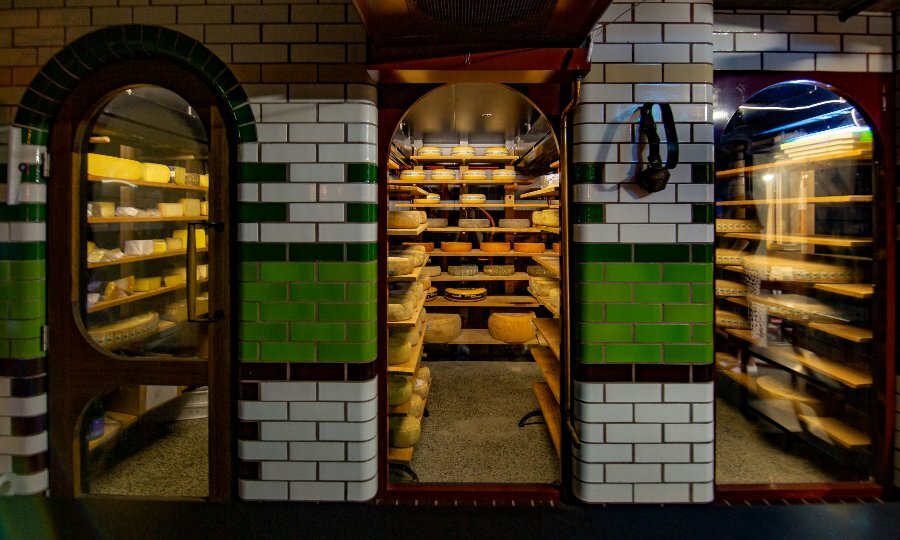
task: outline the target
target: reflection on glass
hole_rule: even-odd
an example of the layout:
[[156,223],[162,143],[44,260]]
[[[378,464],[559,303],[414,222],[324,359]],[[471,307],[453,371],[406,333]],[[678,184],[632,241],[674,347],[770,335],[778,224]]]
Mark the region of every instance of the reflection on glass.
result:
[[[735,417],[733,429],[746,429],[748,439],[768,430],[768,440],[782,439],[782,446],[764,447],[772,456],[760,456],[760,477],[719,469],[720,483],[829,481],[866,478],[871,474],[870,444],[875,429],[872,340],[873,252],[872,132],[852,105],[826,87],[805,80],[771,86],[755,95],[738,110],[725,129],[717,151],[716,290],[717,366],[719,370],[721,406],[740,410],[745,417]],[[786,470],[766,477],[763,471],[780,466]],[[748,416],[758,421],[750,427],[742,426]],[[810,463],[790,465],[792,458]]]

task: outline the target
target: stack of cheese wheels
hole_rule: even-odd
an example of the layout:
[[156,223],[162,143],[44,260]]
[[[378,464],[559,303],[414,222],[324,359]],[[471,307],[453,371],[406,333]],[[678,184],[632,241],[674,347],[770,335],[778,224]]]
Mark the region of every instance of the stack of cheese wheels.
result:
[[529,253],[543,253],[547,247],[543,243],[527,242],[515,242],[512,249],[516,252]]
[[426,223],[428,228],[444,228],[448,226],[448,222],[447,218],[427,218]]
[[490,225],[490,221],[487,219],[471,219],[463,218],[458,220],[458,226],[461,228],[488,228]]
[[531,222],[527,219],[503,218],[499,220],[498,225],[501,228],[528,228],[531,226]]
[[487,175],[486,171],[482,170],[474,169],[463,171],[462,175],[462,179],[468,181],[487,181]]
[[412,382],[413,396],[418,396],[424,400],[427,399],[430,387],[432,381],[430,369],[425,366],[419,366],[416,370]]
[[543,215],[543,210],[538,210],[533,212],[532,213],[532,222],[534,226],[541,226],[545,225]]
[[459,199],[461,204],[482,204],[486,202],[486,196],[483,194],[461,194]]
[[450,155],[453,156],[463,157],[476,155],[475,149],[470,146],[458,146],[452,148]]
[[431,171],[431,181],[443,181],[456,180],[456,171],[449,169],[436,169]]
[[550,209],[542,211],[542,217],[543,225],[550,227],[559,227],[560,220],[559,217],[559,209]]
[[410,405],[409,410],[407,414],[412,417],[421,418],[424,412],[425,405],[426,401],[420,395],[414,394],[410,401]]
[[479,247],[483,252],[491,252],[496,253],[500,252],[504,253],[510,251],[510,242],[482,242]]
[[418,245],[413,246],[406,246],[400,249],[395,249],[390,251],[388,255],[396,257],[406,257],[412,260],[414,266],[417,267],[423,266],[428,259],[428,257],[424,246]]
[[746,296],[747,288],[744,284],[732,281],[720,279],[715,279],[715,295],[721,297],[735,297]]
[[831,306],[813,298],[795,294],[769,295],[748,294],[747,298],[752,306],[759,305],[766,306],[769,315],[776,316],[798,321],[825,321],[839,319],[839,312]]
[[478,271],[478,267],[474,265],[452,265],[448,267],[448,274],[455,277],[466,277],[473,276],[477,275]]
[[716,219],[715,226],[715,231],[723,233],[736,232],[758,232],[762,230],[762,227],[759,222],[755,220],[733,219]]
[[420,218],[418,212],[414,211],[388,211],[387,222],[388,229],[414,229],[418,227]]
[[411,347],[418,345],[420,330],[418,323],[414,327],[392,328],[390,332],[389,339],[403,339],[407,341]]
[[524,343],[534,339],[535,329],[532,322],[535,316],[535,312],[527,312],[525,313],[492,313],[489,318],[488,325],[490,335],[495,339],[509,343]]
[[484,274],[490,276],[511,276],[515,271],[514,265],[484,265],[483,270]]
[[424,291],[431,287],[431,278],[428,276],[422,275],[420,272],[420,275],[418,279],[417,278],[417,283],[421,284],[421,285]]
[[446,343],[455,339],[460,335],[462,326],[460,315],[456,314],[442,313],[426,313],[426,322],[427,326],[424,338],[424,342],[433,344]]
[[773,376],[766,375],[756,378],[757,392],[761,399],[774,401],[785,400],[791,403],[798,414],[802,414],[827,415],[829,411],[826,403],[814,396],[798,388],[793,387],[785,382]]
[[716,309],[714,314],[715,316],[715,324],[721,328],[748,329],[750,328],[750,322],[745,318],[737,314],[728,311]]
[[390,375],[388,379],[388,400],[390,405],[395,406],[401,405],[409,401],[413,393],[411,380],[409,376],[395,375]]
[[445,252],[468,252],[472,250],[472,244],[469,242],[441,242],[441,250]]
[[423,146],[418,149],[417,155],[422,156],[438,156],[442,155],[441,149],[437,147],[431,146]]
[[388,339],[388,363],[391,365],[403,364],[409,361],[412,351],[412,344],[409,337],[405,334],[412,334],[417,336],[415,328],[403,329],[404,333],[399,334],[395,331],[392,336]]
[[389,303],[387,307],[387,318],[389,322],[405,321],[411,318],[413,314],[413,310],[407,304],[401,303]]
[[485,149],[485,156],[509,156],[509,150],[505,147],[489,147]]
[[748,275],[774,281],[786,281],[820,283],[846,283],[854,281],[855,274],[852,269],[841,265],[808,261],[779,257],[756,255],[744,256],[741,264]]
[[421,435],[421,423],[420,418],[408,414],[403,416],[392,416],[389,420],[389,438],[390,446],[397,448],[407,448],[415,446],[419,442]]
[[516,179],[516,173],[514,169],[498,169],[492,171],[491,178],[492,181],[502,182],[513,181]]
[[453,288],[449,287],[444,290],[444,297],[449,300],[458,301],[478,301],[484,299],[487,295],[487,289],[480,287],[459,287]]
[[715,249],[715,263],[719,265],[740,265],[745,254],[743,251],[734,249],[720,248]]
[[426,181],[426,175],[424,170],[403,170],[400,174],[400,179],[408,181]]

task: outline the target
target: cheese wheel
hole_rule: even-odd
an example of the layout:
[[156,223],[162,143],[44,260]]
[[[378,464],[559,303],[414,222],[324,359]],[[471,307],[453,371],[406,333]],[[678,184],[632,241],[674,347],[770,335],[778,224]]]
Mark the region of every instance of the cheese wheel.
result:
[[412,273],[414,269],[413,261],[407,257],[402,257],[388,256],[387,269],[388,276],[393,276],[404,275]]
[[427,291],[426,292],[426,301],[428,301],[432,300],[437,297],[438,293],[438,292],[437,288],[433,287],[429,287]]
[[536,226],[544,225],[543,212],[542,210],[532,212],[532,223]]
[[389,303],[387,306],[387,318],[389,322],[404,321],[408,319],[413,315],[412,310],[403,304],[395,303]]
[[189,217],[201,216],[201,202],[199,199],[189,198],[184,198],[179,200],[179,204],[183,205],[183,215]]
[[403,306],[411,314],[417,303],[418,299],[416,294],[406,293],[401,291],[400,294],[390,294],[388,299],[389,305],[398,304]]
[[539,296],[546,296],[551,288],[558,287],[558,281],[552,278],[538,277],[533,277],[529,279],[529,287],[533,292]]
[[431,180],[438,181],[438,180],[442,181],[455,180],[456,178],[456,171],[449,169],[436,169],[431,171]]
[[186,181],[185,176],[186,171],[184,167],[173,166],[169,166],[170,176],[170,180],[174,183],[180,185],[185,185]]
[[415,346],[418,342],[419,334],[419,329],[414,327],[409,327],[405,328],[395,328],[391,329],[389,340],[402,339],[408,342],[411,346]]
[[445,252],[468,252],[472,250],[472,243],[468,242],[441,242],[441,250]]
[[419,224],[425,224],[427,220],[427,212],[421,210],[417,211],[416,211],[419,217]]
[[393,365],[402,364],[408,361],[411,355],[412,349],[412,345],[406,336],[394,336],[388,339],[388,364]]
[[389,251],[389,257],[404,257],[409,259],[415,268],[424,265],[428,257],[424,251],[420,251],[416,249],[406,248],[395,250]]
[[181,238],[165,238],[166,246],[166,251],[177,251],[185,249],[183,242]]
[[478,267],[474,265],[460,265],[458,266],[448,266],[448,274],[455,277],[464,276],[475,276],[478,272]]
[[153,334],[158,330],[159,322],[159,314],[152,311],[131,317],[98,327],[88,329],[89,334],[96,344],[105,349],[112,349],[145,339]]
[[504,147],[489,147],[485,149],[485,156],[509,156],[509,150]]
[[199,177],[199,185],[202,187],[209,187],[209,175],[207,174],[200,174]]
[[182,322],[187,320],[187,307],[186,302],[182,301],[177,302],[173,302],[167,305],[161,317],[163,319],[175,322]]
[[141,163],[141,181],[152,183],[168,183],[170,180],[170,173],[168,167],[164,165],[152,163]]
[[491,336],[495,339],[509,343],[523,343],[531,340],[535,338],[535,329],[531,321],[535,316],[534,312],[528,312],[526,313],[495,313],[491,314],[488,320],[488,328]]
[[479,287],[471,288],[462,287],[458,288],[446,288],[444,291],[444,297],[449,300],[458,301],[478,301],[484,299],[487,295],[487,289]]
[[418,227],[419,223],[419,217],[417,212],[413,211],[388,211],[387,222],[388,228],[399,229],[414,229]]
[[750,329],[750,322],[744,317],[728,311],[716,309],[714,313],[716,325],[723,328],[746,329]]
[[452,148],[450,155],[453,156],[475,156],[476,154],[475,149],[470,146],[458,146]]
[[460,315],[456,314],[440,313],[428,313],[426,316],[427,327],[424,337],[424,342],[433,344],[442,343],[446,343],[455,339],[460,335],[462,326]]
[[430,385],[432,381],[431,371],[429,367],[422,365],[415,370],[414,380],[421,380],[425,382]]
[[425,198],[417,198],[413,200],[414,204],[420,205],[435,204],[439,203],[441,199],[439,195],[432,194],[428,194]]
[[428,228],[444,228],[448,226],[448,218],[427,218],[426,223]]
[[478,247],[484,252],[508,252],[510,249],[510,242],[482,242]]
[[492,276],[508,276],[512,275],[515,271],[514,265],[487,265],[482,268],[485,275]]
[[409,410],[407,415],[417,418],[421,418],[424,412],[425,406],[425,401],[420,395],[415,394],[411,397]]
[[403,245],[407,247],[412,246],[421,246],[424,250],[424,252],[431,252],[434,248],[434,242],[404,242]]
[[165,239],[152,239],[153,246],[152,251],[154,253],[165,253],[167,250],[167,245]]
[[432,287],[431,278],[427,276],[424,276],[420,274],[420,276],[417,281],[417,283],[421,284],[422,288],[422,289],[427,291],[427,290]]
[[427,380],[423,378],[414,377],[412,381],[412,385],[413,395],[419,397],[423,400],[427,399],[431,384],[430,377]]
[[[159,212],[162,217],[184,217],[184,206],[180,203],[158,203],[157,208]],[[199,207],[198,209],[198,216],[199,214]]]
[[542,217],[543,225],[551,227],[559,227],[560,219],[559,210],[555,209],[550,209],[542,211]]
[[397,448],[406,448],[415,446],[421,438],[421,424],[420,419],[410,415],[406,415],[401,417],[390,417],[390,423],[389,438],[391,446]]
[[388,379],[388,400],[390,405],[395,406],[404,404],[412,397],[412,384],[409,376],[390,375]]
[[733,232],[758,232],[762,230],[761,224],[755,220],[733,219],[716,219],[715,224],[715,231],[724,233]]
[[400,172],[400,177],[402,180],[415,181],[423,181],[427,178],[424,170],[404,170]]
[[512,218],[505,218],[499,220],[498,225],[501,228],[529,228],[531,224],[530,220],[526,219]]
[[552,245],[552,251],[555,253],[559,254],[560,252],[560,243],[558,242],[554,242]]
[[92,153],[87,153],[87,174],[91,176],[106,178],[128,180],[141,180],[143,169],[141,163],[137,161],[110,156]]
[[439,276],[442,272],[440,266],[424,266],[420,275],[428,277],[434,277]]
[[483,170],[467,170],[462,173],[462,179],[469,181],[483,181],[487,180],[487,173]]
[[417,155],[424,156],[438,156],[442,155],[441,149],[437,147],[431,146],[423,146],[418,149]]
[[526,267],[526,272],[529,276],[538,277],[543,277],[554,276],[553,272],[549,269],[543,266],[539,265],[531,265]]
[[531,253],[541,253],[545,251],[546,247],[543,243],[519,242],[515,242],[512,249],[516,252]]
[[462,228],[486,228],[490,227],[490,221],[487,219],[460,219],[458,222],[458,226]]
[[787,400],[793,403],[799,414],[809,414],[809,408],[817,415],[828,415],[828,406],[819,399],[800,389],[793,387],[786,383],[775,377],[766,375],[756,378],[757,388],[757,392],[760,398],[764,400]]
[[506,181],[515,180],[517,175],[515,169],[497,169],[493,170],[491,176],[493,181]]
[[459,199],[461,204],[482,204],[486,202],[486,196],[483,194],[462,194]]
[[743,284],[728,280],[716,279],[715,282],[715,295],[721,297],[736,297],[745,296],[747,292],[747,287]]

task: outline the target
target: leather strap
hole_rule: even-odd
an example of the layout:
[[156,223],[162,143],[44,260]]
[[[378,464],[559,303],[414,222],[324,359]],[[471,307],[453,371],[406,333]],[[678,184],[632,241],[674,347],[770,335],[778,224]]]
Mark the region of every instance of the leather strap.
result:
[[[679,159],[679,154],[677,134],[673,113],[671,107],[668,103],[660,103],[650,102],[642,105],[640,113],[640,133],[646,137],[649,144],[648,163],[651,168],[658,169],[672,169],[677,166]],[[666,138],[667,158],[664,166],[660,154],[660,138],[657,131],[657,125],[652,114],[652,109],[654,105],[659,107]]]

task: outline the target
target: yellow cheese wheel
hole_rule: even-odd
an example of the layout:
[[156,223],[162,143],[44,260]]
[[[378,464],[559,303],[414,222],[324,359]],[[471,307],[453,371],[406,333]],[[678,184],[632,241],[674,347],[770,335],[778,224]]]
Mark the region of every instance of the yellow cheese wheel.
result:
[[413,211],[388,211],[387,224],[388,228],[397,229],[414,229],[418,227],[419,223],[419,216],[417,212]]
[[456,180],[457,176],[456,171],[451,169],[435,169],[431,171],[431,180],[436,181],[445,181]]
[[529,287],[533,292],[539,296],[545,296],[549,293],[550,289],[558,287],[559,283],[557,279],[546,277],[533,277],[529,279]]
[[91,211],[92,217],[116,217],[115,208],[115,202],[97,201],[93,201],[89,203]]
[[509,150],[504,147],[489,147],[485,149],[485,156],[509,156]]
[[389,322],[404,321],[410,318],[413,314],[411,309],[407,306],[397,303],[389,303],[387,306],[387,318]]
[[186,302],[181,301],[168,304],[162,316],[163,319],[176,322],[182,322],[187,320],[187,309]]
[[387,270],[388,276],[394,276],[410,274],[414,268],[413,261],[407,257],[392,257],[388,257],[387,266]]
[[142,166],[140,162],[132,160],[92,153],[87,153],[87,175],[104,178],[130,180],[140,180],[142,176]]
[[390,417],[389,439],[391,447],[400,448],[406,448],[415,446],[421,438],[421,423],[419,418],[408,415],[400,417]]
[[180,203],[158,203],[157,207],[162,217],[184,217],[184,206]]
[[435,246],[433,242],[404,242],[402,246],[422,246],[426,253],[433,251]]
[[434,277],[439,276],[442,272],[440,266],[425,266],[420,274],[423,276],[430,277]]
[[417,155],[424,156],[440,156],[442,153],[440,148],[432,146],[423,146],[418,149]]
[[532,213],[532,221],[533,225],[538,226],[545,225],[543,215],[543,210],[539,210]]
[[512,249],[516,252],[531,253],[541,253],[545,251],[546,247],[543,243],[519,242],[515,242]]
[[462,173],[462,179],[470,181],[482,181],[487,180],[487,173],[483,170],[467,170]]
[[410,376],[390,375],[388,379],[388,400],[390,405],[395,406],[404,404],[412,397],[412,386]]
[[425,171],[421,170],[404,170],[400,172],[400,177],[402,180],[415,181],[425,181],[426,177]]
[[402,364],[408,361],[411,355],[412,349],[412,345],[408,339],[404,336],[394,336],[388,339],[388,363],[391,365]]
[[179,202],[183,207],[183,215],[189,217],[195,217],[201,215],[201,202],[199,199],[189,198],[184,198],[179,200]]
[[422,380],[430,385],[432,381],[431,371],[429,367],[422,365],[424,366],[419,366],[416,370],[414,377],[415,380]]
[[460,335],[462,326],[460,315],[456,314],[442,313],[429,313],[426,315],[427,327],[424,339],[424,343],[446,343],[455,339]]
[[432,286],[431,283],[431,278],[420,274],[420,276],[416,283],[421,283],[423,290],[427,291]]
[[486,202],[486,196],[483,194],[462,194],[459,199],[461,204],[482,204]]
[[450,155],[453,156],[472,156],[476,155],[475,149],[470,146],[458,146],[452,148]]
[[134,284],[134,292],[149,292],[161,288],[162,284],[162,279],[158,276],[154,277],[136,278]]
[[472,242],[441,242],[441,250],[445,252],[468,252],[472,250]]
[[153,163],[141,163],[141,180],[145,182],[158,183],[168,183],[170,180],[170,172],[167,166]]
[[209,175],[207,174],[200,174],[199,179],[199,185],[202,187],[209,187]]
[[153,311],[121,320],[110,324],[88,329],[91,338],[101,347],[107,349],[113,349],[131,343],[142,340],[155,333],[159,325],[159,314]]
[[492,180],[497,181],[507,181],[516,179],[516,171],[513,169],[498,169],[492,171],[491,176]]
[[398,250],[391,250],[389,253],[389,257],[401,257],[409,259],[413,265],[414,268],[421,266],[427,261],[428,257],[424,251],[420,251],[409,249],[402,249]]
[[490,315],[488,322],[488,328],[491,336],[495,339],[509,343],[523,343],[534,339],[535,333],[535,329],[531,321],[535,316],[534,312],[528,312],[526,313],[494,313]]
[[186,183],[185,175],[186,171],[184,167],[173,166],[169,166],[170,174],[170,178],[171,182],[180,185],[185,185]]
[[482,242],[479,247],[483,252],[506,252],[510,251],[510,242]]
[[410,327],[406,328],[395,328],[391,329],[389,340],[401,339],[406,341],[409,345],[413,346],[417,345],[419,338],[419,329],[414,327]]
[[559,227],[560,219],[559,214],[559,210],[553,209],[549,209],[542,212],[542,217],[543,225],[550,227]]
[[427,220],[427,212],[420,210],[417,213],[419,217],[419,224],[426,224]]
[[450,300],[459,301],[478,301],[484,299],[487,295],[487,289],[481,287],[467,288],[446,288],[444,291],[444,297]]

